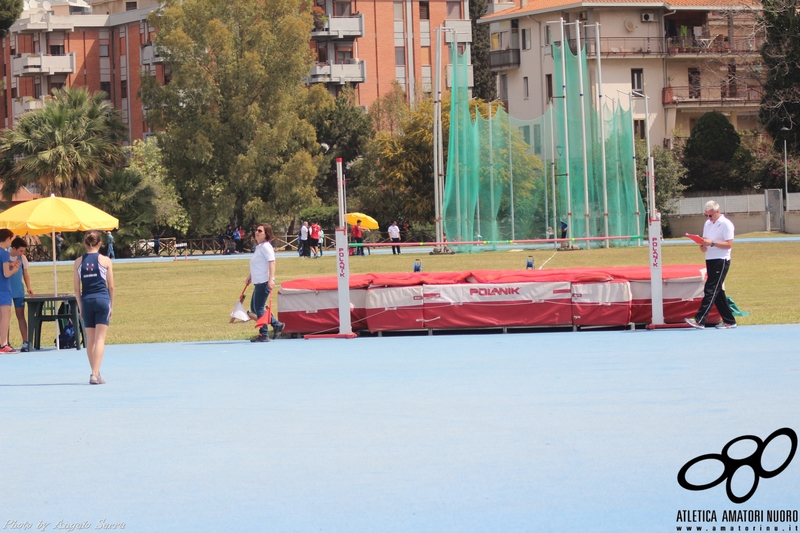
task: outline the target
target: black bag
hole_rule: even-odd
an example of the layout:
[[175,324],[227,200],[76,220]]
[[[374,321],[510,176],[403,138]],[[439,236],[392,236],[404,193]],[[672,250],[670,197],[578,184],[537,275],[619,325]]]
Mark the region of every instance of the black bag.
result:
[[[74,325],[72,322],[71,318],[59,318],[58,321],[59,327],[58,346],[65,349],[77,347],[77,339]],[[59,307],[58,312],[59,315],[71,315],[72,311],[71,305],[67,302],[63,302]]]

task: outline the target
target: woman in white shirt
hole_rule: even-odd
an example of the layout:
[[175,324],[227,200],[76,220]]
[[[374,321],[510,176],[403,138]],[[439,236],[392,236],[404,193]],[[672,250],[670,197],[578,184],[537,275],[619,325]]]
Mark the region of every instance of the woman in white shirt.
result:
[[[252,282],[254,286],[254,290],[251,300],[250,310],[260,319],[265,313],[265,307],[271,292],[275,286],[275,271],[276,267],[274,251],[270,242],[275,238],[270,224],[257,224],[255,232],[255,237],[257,244],[250,262],[250,274],[246,280],[248,284]],[[264,324],[259,330],[259,335],[251,339],[251,342],[269,342],[268,325]],[[273,339],[278,337],[285,325],[278,321],[273,313],[269,322],[273,328]]]

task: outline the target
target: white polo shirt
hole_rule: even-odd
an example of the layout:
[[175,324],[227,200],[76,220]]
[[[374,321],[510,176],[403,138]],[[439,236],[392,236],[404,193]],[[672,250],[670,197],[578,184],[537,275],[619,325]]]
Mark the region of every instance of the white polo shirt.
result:
[[[706,220],[703,231],[703,237],[716,243],[734,239],[734,226],[732,222],[721,214],[715,223],[708,219]],[[716,247],[708,247],[706,254],[706,259],[725,259],[729,260],[731,257],[731,249],[723,249]]]
[[253,256],[250,261],[250,270],[251,280],[253,284],[260,284],[269,282],[269,263],[275,261],[274,249],[268,241],[265,241],[256,247]]
[[390,225],[388,229],[388,233],[390,237],[391,238],[395,239],[399,239],[400,237],[400,231],[398,226],[396,225]]

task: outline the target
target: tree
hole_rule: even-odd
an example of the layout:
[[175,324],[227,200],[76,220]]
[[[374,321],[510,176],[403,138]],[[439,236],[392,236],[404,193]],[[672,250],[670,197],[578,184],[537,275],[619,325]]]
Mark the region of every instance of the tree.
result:
[[54,90],[52,96],[47,99],[43,108],[25,113],[15,125],[14,129],[5,131],[0,142],[0,150],[7,162],[3,165],[3,195],[7,200],[22,186],[35,183],[43,194],[54,193],[61,196],[85,199],[88,190],[125,162],[125,154],[122,143],[127,137],[127,128],[120,118],[120,113],[105,100],[107,96],[102,92],[90,94],[86,88],[67,88],[62,91]]
[[355,105],[356,99],[355,91],[348,87],[344,88],[335,101],[324,87],[318,85],[309,90],[309,103],[300,114],[309,113],[305,117],[315,128],[317,140],[320,144],[325,144],[327,148],[320,159],[320,169],[316,182],[319,197],[332,202],[337,197],[336,168],[336,159],[341,158],[345,166],[361,157],[367,144],[374,135],[371,117],[361,108]]
[[490,28],[488,24],[478,24],[477,21],[486,14],[487,8],[486,2],[475,1],[469,4],[472,31],[471,58],[473,68],[474,80],[473,95],[488,102],[496,99],[496,74],[490,70]]
[[[687,188],[681,183],[688,171],[670,150],[655,145],[650,151],[654,161],[654,166],[656,197],[656,209],[663,215],[673,214],[678,206],[677,202],[682,196],[682,192]],[[636,151],[637,175],[640,193],[645,200],[648,195],[646,177],[646,163],[647,159],[646,144],[644,140],[637,138],[635,147]]]
[[287,224],[301,208],[318,202],[313,181],[318,169],[317,155],[319,151],[313,126],[297,115],[306,92],[301,86],[313,63],[307,40],[312,26],[312,16],[298,1],[240,0],[236,2],[219,2],[215,0],[165,0],[161,9],[151,14],[149,21],[157,30],[155,45],[172,73],[170,84],[161,87],[153,77],[143,74],[141,97],[148,110],[147,122],[159,131],[159,144],[170,181],[179,193],[190,218],[190,233],[207,234],[231,222],[246,224],[267,219]]
[[134,245],[137,240],[150,238],[150,229],[155,225],[157,209],[155,192],[152,187],[148,185],[138,171],[129,169],[120,169],[113,172],[102,184],[94,186],[89,193],[89,198],[92,204],[113,215],[119,219],[119,228],[116,234],[117,245],[122,249]]
[[180,204],[180,198],[174,186],[168,182],[168,173],[163,164],[161,151],[154,137],[146,140],[138,140],[133,143],[129,169],[141,176],[141,188],[150,188],[153,194],[152,203],[154,208],[153,223],[157,226],[169,228],[183,234],[187,232],[189,224],[188,214]]
[[0,0],[0,38],[5,37],[7,34],[9,29],[19,18],[23,10],[23,0]]
[[688,189],[695,191],[740,190],[749,186],[746,172],[737,172],[737,162],[740,166],[746,158],[746,148],[741,147],[741,139],[733,126],[723,114],[713,111],[700,116],[693,128],[684,148],[684,163],[688,170],[684,182]]
[[[767,79],[764,88],[764,95],[761,102],[760,118],[767,132],[781,145],[785,134],[792,152],[800,149],[800,67],[800,12],[800,0],[763,0],[762,21],[766,31],[766,41],[761,50]],[[791,128],[787,133],[780,130],[784,128]]]

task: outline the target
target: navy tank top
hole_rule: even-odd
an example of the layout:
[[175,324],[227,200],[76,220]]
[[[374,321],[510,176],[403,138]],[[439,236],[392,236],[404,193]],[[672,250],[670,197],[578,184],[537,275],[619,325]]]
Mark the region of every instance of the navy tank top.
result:
[[99,263],[99,253],[87,253],[84,256],[80,266],[81,292],[82,298],[109,298],[109,295],[106,283],[107,268],[103,266]]

